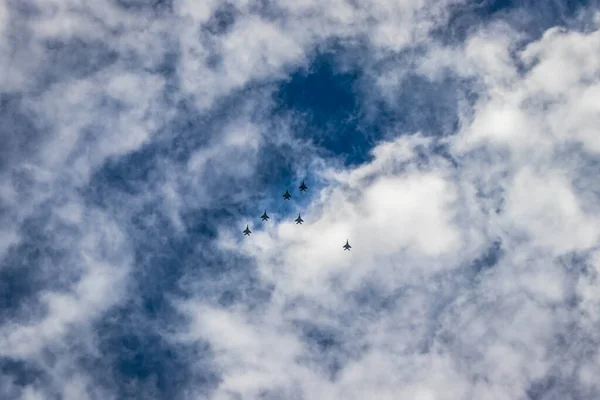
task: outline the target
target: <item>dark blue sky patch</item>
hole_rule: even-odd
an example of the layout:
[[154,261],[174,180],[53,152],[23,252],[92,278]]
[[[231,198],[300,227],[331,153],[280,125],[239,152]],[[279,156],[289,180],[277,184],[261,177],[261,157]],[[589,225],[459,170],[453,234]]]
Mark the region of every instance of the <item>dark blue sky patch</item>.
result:
[[48,378],[44,371],[38,368],[32,364],[25,361],[13,359],[5,357],[0,357],[0,374],[11,377],[15,385],[22,387],[38,384],[47,384]]
[[[203,385],[207,390],[215,385],[218,379],[215,372],[210,367],[210,350],[207,345],[201,343],[196,345],[177,345],[164,341],[158,332],[168,332],[174,328],[163,321],[155,321],[141,318],[125,306],[105,315],[101,322],[96,325],[96,332],[102,357],[83,356],[79,362],[105,387],[115,385],[119,398],[140,397],[140,393],[153,394],[152,398],[178,399],[183,397],[183,389],[193,383]],[[206,369],[198,374],[191,368],[193,364],[200,365],[205,363]]]
[[289,81],[283,84],[277,96],[284,110],[289,109],[302,113],[306,113],[311,122],[320,127],[326,127],[337,122],[343,122],[354,117],[359,105],[356,96],[354,87],[360,77],[359,71],[340,72],[336,71],[335,61],[332,55],[322,54],[316,57],[308,71],[300,70],[293,74]]
[[480,0],[462,4],[451,6],[451,15],[448,24],[433,30],[434,37],[446,44],[456,44],[464,41],[469,34],[495,21],[504,21],[519,31],[526,33],[530,36],[530,40],[535,40],[547,29],[553,26],[571,26],[578,15],[592,5],[590,0],[553,0],[542,2],[534,0]]
[[336,64],[336,55],[331,53],[318,53],[309,68],[298,70],[291,75],[290,79],[282,84],[275,96],[276,107],[274,111],[275,115],[291,114],[296,122],[292,128],[296,137],[312,142],[316,147],[324,149],[333,156],[342,157],[350,165],[363,163],[369,159],[369,150],[373,147],[373,143],[360,125],[361,112],[360,107],[360,100],[356,91],[358,82],[362,76],[360,70],[350,68],[340,71]]
[[29,253],[24,246],[17,249],[11,249],[8,256],[2,261],[0,272],[0,318],[4,321],[16,319],[28,319],[32,317],[41,318],[44,312],[40,312],[40,305],[35,296],[44,288],[44,283],[37,270],[36,265],[35,258],[39,256],[34,248],[29,248]]
[[276,106],[274,115],[291,115],[293,133],[297,137],[310,143],[327,157],[339,157],[348,165],[357,165],[371,160],[370,150],[382,140],[392,140],[396,134],[411,134],[420,132],[427,136],[443,137],[454,133],[459,129],[458,108],[459,100],[474,102],[470,83],[449,73],[439,80],[432,81],[422,76],[409,73],[398,86],[393,104],[382,97],[371,78],[363,73],[363,68],[372,68],[378,75],[390,68],[397,68],[399,64],[412,62],[398,57],[370,66],[362,65],[366,62],[358,58],[345,58],[345,54],[354,48],[345,48],[339,44],[326,52],[317,53],[308,69],[300,69],[293,73],[288,81],[284,82],[275,95]]
[[148,318],[171,318],[172,311],[165,295],[178,294],[177,282],[185,274],[188,267],[187,262],[194,254],[194,247],[199,244],[195,239],[201,239],[197,236],[177,235],[171,225],[169,220],[157,210],[148,209],[132,219],[131,236],[133,242],[135,258],[135,268],[132,274],[135,285],[133,292],[137,294],[139,300],[140,310],[133,309],[131,312],[141,311]]
[[119,210],[123,208],[123,201],[128,197],[142,194],[147,188],[149,183],[158,178],[156,171],[156,158],[157,149],[153,146],[149,145],[131,153],[126,156],[107,160],[104,165],[97,169],[90,178],[89,184],[80,191],[86,202],[106,208]]

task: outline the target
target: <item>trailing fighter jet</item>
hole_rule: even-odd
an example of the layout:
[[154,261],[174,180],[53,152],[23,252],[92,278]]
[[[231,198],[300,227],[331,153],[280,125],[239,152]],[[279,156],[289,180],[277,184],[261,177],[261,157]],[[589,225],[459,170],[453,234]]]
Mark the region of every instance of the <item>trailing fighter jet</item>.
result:
[[246,235],[250,235],[251,231],[248,226],[248,224],[246,228],[243,232],[245,236]]
[[291,196],[288,191],[287,189],[286,192],[283,196],[283,197],[285,200],[289,200],[291,197]]
[[303,222],[302,217],[301,219],[300,213],[298,217],[295,221],[297,225],[298,224],[302,224]]
[[347,240],[346,244],[343,246],[344,250],[349,250],[351,247],[348,242],[348,240]]
[[305,191],[307,190],[307,186],[305,185],[304,181],[304,179],[299,187],[300,191]]
[[261,218],[263,221],[267,221],[269,218],[269,217],[266,212],[266,211],[265,209],[263,216],[262,214]]

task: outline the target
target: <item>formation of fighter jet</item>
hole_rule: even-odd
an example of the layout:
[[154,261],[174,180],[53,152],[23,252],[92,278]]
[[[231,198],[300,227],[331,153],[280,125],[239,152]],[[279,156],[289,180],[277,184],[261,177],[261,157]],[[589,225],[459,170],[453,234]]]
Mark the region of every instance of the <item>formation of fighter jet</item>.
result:
[[[290,200],[292,196],[287,189],[283,196],[284,200]],[[303,180],[299,188],[300,191],[305,192],[308,188]],[[262,221],[268,221],[270,218],[265,210],[261,218]],[[304,222],[299,212],[298,216],[295,220],[296,224],[301,224]],[[343,249],[346,251],[352,249],[347,239],[345,246],[344,244]],[[249,229],[249,225],[247,225],[246,229],[243,231],[244,235],[249,235],[253,232]]]
[[261,218],[263,221],[267,221],[269,219],[269,215],[268,217],[267,213],[265,209],[263,216],[262,214]]

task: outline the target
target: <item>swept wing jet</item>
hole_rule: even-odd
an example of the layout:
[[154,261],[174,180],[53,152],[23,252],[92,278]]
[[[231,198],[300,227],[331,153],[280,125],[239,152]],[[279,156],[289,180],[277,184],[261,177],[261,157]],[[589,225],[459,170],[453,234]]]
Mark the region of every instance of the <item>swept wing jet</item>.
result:
[[248,226],[248,224],[246,228],[243,232],[245,236],[246,235],[250,235],[251,231]]
[[348,242],[348,240],[347,240],[346,244],[343,246],[344,250],[349,250],[351,247]]
[[265,209],[263,216],[262,214],[261,218],[263,221],[267,221],[269,218],[269,217],[266,212],[266,211]]
[[291,195],[290,195],[288,190],[286,190],[285,195],[284,193],[283,197],[285,200],[289,200],[291,197]]
[[304,179],[299,187],[300,191],[305,191],[307,190],[307,186],[305,185],[304,181]]
[[302,224],[303,222],[302,218],[301,218],[300,214],[299,214],[297,219],[295,220],[296,224]]

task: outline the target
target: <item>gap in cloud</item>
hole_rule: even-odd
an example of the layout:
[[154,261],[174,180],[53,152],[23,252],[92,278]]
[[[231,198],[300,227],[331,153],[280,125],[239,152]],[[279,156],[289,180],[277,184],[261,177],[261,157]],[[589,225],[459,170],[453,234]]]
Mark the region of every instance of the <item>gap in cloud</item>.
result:
[[593,17],[586,14],[586,9],[592,5],[589,0],[554,0],[542,2],[534,0],[483,0],[458,4],[450,7],[451,15],[446,25],[433,30],[433,37],[448,45],[462,42],[473,32],[491,23],[500,21],[511,26],[520,32],[527,33],[531,40],[535,40],[542,35],[545,30],[554,26],[571,26],[578,18]]
[[18,387],[23,388],[32,385],[48,385],[50,378],[45,372],[34,365],[33,363],[20,360],[17,360],[5,357],[0,357],[0,376],[8,376],[12,378],[12,383]]
[[[325,158],[340,158],[346,166],[363,164],[372,160],[371,150],[382,140],[394,140],[398,135],[420,133],[426,136],[441,138],[455,133],[459,128],[459,104],[466,102],[473,104],[476,100],[472,94],[470,82],[451,74],[444,75],[441,79],[433,80],[411,71],[414,56],[406,52],[383,59],[373,64],[362,56],[346,56],[348,52],[362,54],[360,45],[345,46],[336,42],[327,47],[316,51],[311,63],[307,68],[301,68],[292,73],[289,80],[282,83],[274,97],[276,103],[274,114],[278,116],[290,116],[292,133],[296,138],[306,141],[314,146],[316,155]],[[446,157],[449,153],[441,146],[436,146],[434,150],[440,150]],[[379,82],[382,77],[390,81],[389,85]],[[398,69],[406,71],[399,74]]]
[[274,97],[276,103],[274,115],[292,115],[295,122],[291,128],[295,137],[311,142],[316,148],[322,149],[332,156],[342,158],[347,165],[357,165],[370,160],[369,150],[374,147],[375,142],[368,132],[361,125],[361,106],[358,91],[358,84],[362,75],[362,71],[354,66],[341,69],[339,52],[345,51],[339,46],[316,52],[309,67],[300,69],[292,73],[289,80],[282,83]]
[[[148,396],[152,398],[177,398],[181,393],[181,388],[190,385],[198,385],[208,389],[216,384],[216,373],[210,366],[211,349],[204,343],[195,343],[190,345],[174,344],[165,340],[163,335],[174,331],[184,323],[177,319],[178,314],[173,310],[171,320],[159,319],[160,320],[147,319],[132,311],[138,308],[135,300],[110,311],[94,326],[96,334],[99,339],[99,357],[87,356],[80,360],[81,366],[90,372],[103,387],[115,386],[119,398],[143,397]],[[199,365],[205,366],[200,372],[191,370]]]

